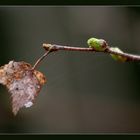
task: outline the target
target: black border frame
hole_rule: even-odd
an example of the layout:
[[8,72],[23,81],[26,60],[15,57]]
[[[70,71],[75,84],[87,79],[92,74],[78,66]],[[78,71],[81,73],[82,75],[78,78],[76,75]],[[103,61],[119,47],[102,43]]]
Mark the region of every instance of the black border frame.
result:
[[[109,5],[114,6],[118,5],[133,6],[140,6],[140,1],[136,0],[100,0],[0,0],[0,6],[48,6],[53,5],[57,6],[64,5],[74,5],[72,6],[81,5],[104,5],[102,6]],[[35,139],[40,139],[40,136],[46,138],[59,138],[62,140],[62,138],[66,139],[67,138],[74,138],[78,139],[85,138],[85,139],[90,138],[94,139],[93,138],[97,139],[98,138],[105,139],[105,138],[109,140],[115,137],[117,140],[121,138],[133,138],[131,139],[138,138],[139,140],[140,136],[139,134],[92,134],[88,135],[82,134],[79,135],[79,134],[43,134],[8,134],[4,133],[6,134],[0,134],[0,138],[8,138],[13,139],[15,140],[16,138],[19,139],[23,138],[24,140],[28,137]]]
[[138,0],[0,0],[0,5],[14,5],[12,6],[19,5],[27,5],[25,6],[32,5],[140,5],[140,1]]

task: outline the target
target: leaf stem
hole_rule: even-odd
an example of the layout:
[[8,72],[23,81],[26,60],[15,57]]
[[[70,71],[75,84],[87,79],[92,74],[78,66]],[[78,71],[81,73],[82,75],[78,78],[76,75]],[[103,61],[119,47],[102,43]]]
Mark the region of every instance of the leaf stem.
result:
[[50,52],[50,50],[48,50],[48,51],[44,53],[45,54],[41,56],[35,63],[32,68],[32,70],[36,69],[37,67],[40,63]]

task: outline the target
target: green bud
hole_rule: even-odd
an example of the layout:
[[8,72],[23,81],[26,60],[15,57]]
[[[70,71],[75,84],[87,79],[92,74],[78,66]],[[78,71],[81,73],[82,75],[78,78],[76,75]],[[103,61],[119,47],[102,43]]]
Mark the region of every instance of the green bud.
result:
[[88,39],[87,43],[90,48],[93,48],[97,51],[103,51],[107,48],[107,44],[105,40],[101,39],[93,38],[89,38],[91,39]]
[[[127,58],[119,55],[114,54],[110,54],[113,59],[117,61],[124,62],[128,61],[127,60]],[[123,51],[116,47],[114,48],[115,47],[111,47],[110,49],[119,53],[123,53]]]

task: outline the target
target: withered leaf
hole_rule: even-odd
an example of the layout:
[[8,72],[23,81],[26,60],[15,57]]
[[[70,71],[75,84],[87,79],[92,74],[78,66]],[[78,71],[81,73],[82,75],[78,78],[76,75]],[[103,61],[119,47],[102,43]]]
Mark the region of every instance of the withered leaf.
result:
[[0,68],[0,83],[6,86],[8,89],[11,95],[12,101],[12,110],[15,116],[21,107],[28,107],[32,106],[35,98],[38,94],[44,84],[45,84],[46,80],[45,76],[40,72],[35,70],[32,70],[32,66],[29,64],[23,61],[19,62],[11,61],[9,63],[1,67]]

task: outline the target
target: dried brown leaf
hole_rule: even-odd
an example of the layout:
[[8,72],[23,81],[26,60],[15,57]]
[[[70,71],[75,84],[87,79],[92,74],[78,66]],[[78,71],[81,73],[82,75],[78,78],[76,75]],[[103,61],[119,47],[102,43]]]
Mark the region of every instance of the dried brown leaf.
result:
[[20,108],[24,107],[28,107],[32,106],[35,98],[38,94],[44,84],[45,84],[46,80],[45,76],[40,72],[35,70],[32,70],[32,66],[29,64],[25,62],[20,62],[10,61],[9,63],[1,67],[0,68],[0,83],[6,86],[8,89],[11,95],[12,101],[12,110],[15,115],[16,115]]

